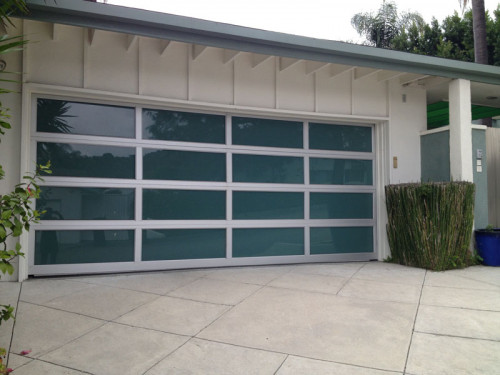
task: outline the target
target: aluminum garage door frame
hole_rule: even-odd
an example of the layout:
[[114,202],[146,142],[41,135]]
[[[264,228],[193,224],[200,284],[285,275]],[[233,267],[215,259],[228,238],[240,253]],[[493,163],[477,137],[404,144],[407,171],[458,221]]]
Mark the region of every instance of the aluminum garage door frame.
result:
[[[309,122],[302,117],[275,116],[237,113],[233,115],[219,111],[200,111],[194,108],[191,112],[225,116],[225,144],[142,139],[142,108],[188,112],[185,107],[165,106],[132,106],[126,102],[103,101],[61,96],[41,95],[32,97],[32,116],[30,156],[33,160],[37,156],[37,144],[65,144],[103,146],[113,150],[120,147],[135,150],[135,178],[99,178],[60,176],[47,176],[41,187],[47,190],[57,187],[98,189],[133,189],[134,211],[132,219],[110,220],[66,220],[56,216],[34,225],[29,237],[29,274],[36,275],[97,273],[230,266],[343,261],[365,261],[377,258],[376,219],[377,215],[376,198],[377,175],[375,159],[375,138],[374,125],[332,121],[312,121],[316,124],[353,126],[359,129],[369,129],[371,143],[369,152],[309,149]],[[43,132],[36,129],[36,106],[39,98],[128,107],[133,108],[135,115],[135,132],[132,138]],[[40,261],[35,262],[35,241],[41,241],[34,232],[57,231],[108,231],[105,236],[112,235],[126,237],[133,233],[133,259],[128,261],[63,264],[44,264]],[[144,230],[159,232],[166,229],[201,229],[225,229],[225,257],[204,259],[141,260]],[[143,190],[211,191],[225,192],[226,218],[218,220],[143,220]],[[144,150],[151,149],[226,155],[226,181],[147,180],[142,178],[144,173],[143,166]],[[232,144],[232,116],[301,122],[303,148],[274,147]],[[298,219],[248,220],[233,220],[233,192],[303,193],[304,198],[303,217]],[[302,255],[242,256],[233,257],[233,233],[245,233],[244,228],[303,228],[304,251]],[[262,183],[233,181],[233,155],[244,155],[303,159],[303,183]],[[311,254],[311,228],[335,228],[349,228],[370,227],[372,236],[372,251],[355,253]],[[310,164],[311,160],[339,160],[368,161],[371,165],[372,179],[368,185],[310,184]],[[322,197],[322,193],[343,193],[352,198],[349,194],[371,195],[372,209],[371,217],[361,218],[310,219],[311,196]]]

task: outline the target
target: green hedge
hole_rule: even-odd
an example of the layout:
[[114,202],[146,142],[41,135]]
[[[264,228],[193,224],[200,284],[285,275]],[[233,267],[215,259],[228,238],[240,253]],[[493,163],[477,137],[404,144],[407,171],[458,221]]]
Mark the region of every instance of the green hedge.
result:
[[474,184],[469,182],[447,182],[445,183],[421,183],[389,185],[385,188],[388,217],[387,231],[391,254],[389,261],[401,264],[439,271],[465,267],[473,263],[473,257],[469,250],[473,226],[473,220],[475,188]]

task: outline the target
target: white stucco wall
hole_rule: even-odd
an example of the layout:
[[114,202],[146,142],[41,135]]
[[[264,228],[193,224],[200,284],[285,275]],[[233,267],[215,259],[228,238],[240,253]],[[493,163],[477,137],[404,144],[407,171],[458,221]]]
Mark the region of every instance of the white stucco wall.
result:
[[473,160],[472,149],[472,133],[470,128],[472,123],[471,106],[471,100],[470,81],[461,79],[450,81],[449,89],[450,137],[450,174],[452,180],[465,181],[474,181],[473,168],[472,164],[469,160]]
[[[394,184],[410,182],[420,182],[421,174],[420,141],[419,132],[426,130],[427,119],[426,108],[426,91],[422,87],[416,86],[412,86],[402,87],[396,80],[390,83],[390,97],[389,101],[390,105],[389,113],[390,119],[390,182]],[[393,158],[397,157],[398,168],[393,168]]]
[[[4,179],[0,181],[0,195],[10,192],[14,189],[15,185],[19,183],[20,179],[20,160],[21,150],[20,146],[21,132],[21,83],[14,83],[2,82],[2,87],[14,91],[9,94],[2,94],[0,100],[4,108],[9,108],[8,114],[10,115],[9,122],[13,128],[7,130],[5,135],[1,137],[0,148],[0,163],[4,169],[5,175]],[[22,52],[13,52],[0,57],[7,63],[5,72],[22,72]],[[8,27],[8,35],[14,36],[22,34],[21,22],[16,20],[15,27]],[[17,74],[2,74],[3,79],[21,80],[21,75]],[[12,280],[17,280],[17,273],[11,276],[7,275],[1,275],[1,281]],[[13,246],[13,241],[9,241],[9,246]],[[16,259],[13,263],[17,263]]]

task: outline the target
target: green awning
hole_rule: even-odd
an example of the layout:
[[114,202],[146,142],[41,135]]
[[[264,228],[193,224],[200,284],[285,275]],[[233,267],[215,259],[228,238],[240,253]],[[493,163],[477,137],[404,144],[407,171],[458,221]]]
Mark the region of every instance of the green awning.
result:
[[[444,101],[430,104],[427,107],[427,128],[428,130],[444,126],[449,125],[449,103]],[[485,106],[473,105],[471,106],[472,116],[472,120],[476,120],[486,118],[488,118],[500,115],[500,108],[491,107]]]

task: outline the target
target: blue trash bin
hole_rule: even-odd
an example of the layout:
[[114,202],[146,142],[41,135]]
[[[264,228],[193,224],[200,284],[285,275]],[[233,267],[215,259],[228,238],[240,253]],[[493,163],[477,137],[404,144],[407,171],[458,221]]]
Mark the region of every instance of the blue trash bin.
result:
[[477,247],[478,254],[483,260],[483,265],[494,266],[500,266],[500,229],[495,229],[491,230],[475,230],[476,247]]

